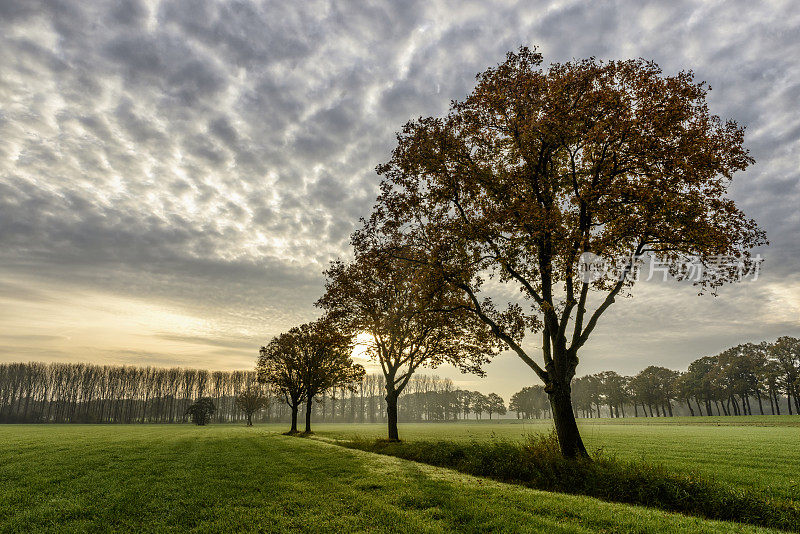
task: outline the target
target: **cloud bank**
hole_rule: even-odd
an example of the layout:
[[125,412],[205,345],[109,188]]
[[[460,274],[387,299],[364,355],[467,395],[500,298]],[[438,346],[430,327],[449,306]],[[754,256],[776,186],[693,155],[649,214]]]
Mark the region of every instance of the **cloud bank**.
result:
[[[154,1],[0,0],[0,302],[0,359],[87,359],[226,367],[251,365],[257,347],[270,336],[316,314],[311,304],[322,290],[321,271],[331,258],[349,255],[348,235],[369,212],[378,190],[374,166],[388,158],[395,132],[410,118],[445,113],[450,100],[463,98],[472,87],[476,73],[503,60],[504,54],[523,45],[538,46],[548,62],[591,56],[607,59],[643,57],[657,61],[667,73],[689,68],[711,85],[711,111],[747,126],[746,142],[758,163],[737,177],[731,192],[741,207],[767,230],[771,243],[760,282],[723,291],[718,299],[699,299],[687,288],[645,287],[606,318],[583,357],[586,372],[612,366],[629,373],[656,361],[679,367],[705,352],[719,350],[747,336],[767,337],[800,332],[800,209],[800,115],[796,104],[800,99],[800,10],[790,1],[758,5],[752,2],[672,2],[654,6],[635,2],[377,2],[365,3],[180,0]],[[520,364],[509,355],[491,366],[488,383],[508,394],[520,384]],[[65,340],[58,331],[82,328],[81,342]],[[126,323],[116,338],[100,335],[103,328]],[[165,308],[183,320],[163,323],[156,318]],[[76,311],[81,309],[95,321],[91,326]]]

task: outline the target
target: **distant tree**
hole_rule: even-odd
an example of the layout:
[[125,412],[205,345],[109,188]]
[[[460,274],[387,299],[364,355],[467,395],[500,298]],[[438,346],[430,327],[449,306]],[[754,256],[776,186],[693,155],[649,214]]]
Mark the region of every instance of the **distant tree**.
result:
[[677,398],[686,403],[691,416],[699,415],[703,416],[699,401],[697,402],[699,413],[695,414],[694,408],[692,406],[692,398],[697,396],[698,384],[693,373],[688,371],[680,374],[676,380],[675,389]]
[[627,386],[629,381],[629,377],[624,377],[613,371],[606,371],[596,375],[598,380],[599,392],[605,402],[609,408],[609,417],[620,417],[620,409],[622,412],[622,416],[625,417],[624,406],[628,401]]
[[324,318],[312,323],[305,324],[291,331],[295,337],[295,341],[301,364],[301,380],[305,389],[306,410],[305,433],[311,433],[311,417],[314,398],[323,392],[337,388],[350,388],[365,375],[364,367],[352,361],[352,337],[344,332],[329,318]]
[[461,407],[464,417],[464,418],[468,418],[470,413],[472,413],[473,409],[475,396],[475,392],[464,390],[460,391],[460,399]]
[[[346,328],[349,334],[367,336],[363,344],[368,355],[379,363],[386,382],[386,402],[389,440],[399,440],[397,424],[398,398],[420,366],[435,367],[445,362],[453,364],[464,372],[483,374],[481,367],[496,352],[499,345],[486,326],[473,315],[462,310],[469,303],[423,265],[398,260],[385,253],[377,244],[355,236],[356,258],[352,263],[334,262],[326,272],[326,294],[316,303]],[[441,313],[450,309],[453,313]]]
[[782,381],[788,400],[788,408],[789,414],[792,414],[792,405],[794,404],[796,413],[800,414],[800,339],[784,336],[777,339],[778,340],[767,348],[770,355],[777,363],[783,373]]
[[[757,358],[759,348],[752,344],[743,344],[725,350],[716,357],[716,364],[714,371],[716,380],[721,384],[727,395],[726,404],[733,415],[746,414],[752,415],[752,410],[750,404],[750,396],[755,396],[758,389],[757,365],[760,365]],[[742,405],[736,400],[737,395]]]
[[[469,300],[457,313],[472,312],[541,378],[550,397],[559,444],[565,457],[587,456],[573,413],[570,388],[579,361],[578,354],[610,305],[634,283],[633,272],[639,259],[648,253],[675,274],[690,260],[716,266],[719,256],[736,256],[747,270],[752,264],[748,250],[765,242],[765,234],[725,196],[732,176],[753,162],[743,145],[743,128],[710,115],[706,101],[707,86],[694,80],[691,71],[667,77],[656,64],[642,60],[619,61],[579,60],[541,69],[542,55],[523,47],[518,53],[509,53],[505,62],[480,74],[475,88],[464,101],[454,102],[446,118],[422,118],[405,124],[389,162],[377,168],[383,178],[379,201],[363,231],[385,236],[401,253],[413,249],[414,258],[437,270],[441,279]],[[501,305],[486,293],[487,278],[519,288],[533,306]],[[612,265],[620,263],[615,276],[593,280],[580,271],[580,260],[587,252]],[[697,284],[704,289],[739,280],[739,268],[703,269]],[[526,331],[541,332],[542,364],[522,343]],[[601,294],[589,299],[590,289]]]
[[675,371],[660,366],[649,366],[632,378],[631,383],[637,399],[649,408],[651,418],[653,414],[653,406],[656,410],[656,416],[673,416],[671,401],[676,397],[676,384],[679,374]]
[[534,392],[534,386],[527,386],[512,395],[509,402],[509,410],[516,412],[517,418],[528,419],[532,418],[536,411]]
[[495,393],[490,393],[487,398],[486,411],[488,412],[490,420],[492,418],[492,414],[495,413],[499,415],[506,415],[506,408],[504,399],[499,395]]
[[207,425],[207,423],[216,411],[216,407],[212,399],[207,397],[200,397],[186,409],[186,414],[190,416],[195,424],[199,426]]
[[245,413],[247,426],[252,426],[252,416],[260,410],[269,406],[269,398],[260,386],[256,385],[251,385],[236,396],[235,403],[238,409]]
[[771,358],[770,349],[770,344],[766,342],[761,342],[760,347],[765,360],[758,368],[758,376],[761,387],[765,388],[770,404],[772,415],[780,415],[780,405],[779,400],[780,380],[782,373],[781,367],[779,363]]
[[481,419],[483,414],[489,410],[490,402],[488,396],[476,391],[472,392],[472,409],[475,415],[475,419]]
[[260,349],[259,358],[256,366],[259,381],[267,383],[282,397],[291,410],[291,425],[289,433],[298,433],[297,422],[299,407],[305,399],[306,391],[306,386],[303,381],[304,375],[304,363],[297,343],[298,331],[294,329],[275,337],[265,346]]

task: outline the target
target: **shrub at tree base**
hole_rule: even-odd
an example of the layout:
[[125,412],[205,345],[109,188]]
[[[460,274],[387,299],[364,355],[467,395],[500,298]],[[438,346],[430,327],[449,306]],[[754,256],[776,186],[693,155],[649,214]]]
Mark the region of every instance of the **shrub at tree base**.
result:
[[754,492],[739,491],[692,473],[673,473],[662,466],[623,460],[597,453],[593,460],[566,459],[561,454],[555,434],[532,437],[522,444],[504,441],[456,443],[443,441],[388,442],[356,439],[343,444],[347,447],[394,456],[410,460],[453,469],[473,475],[487,477],[543,490],[586,495],[609,501],[641,505],[713,519],[733,521],[800,532],[800,503],[773,499]]

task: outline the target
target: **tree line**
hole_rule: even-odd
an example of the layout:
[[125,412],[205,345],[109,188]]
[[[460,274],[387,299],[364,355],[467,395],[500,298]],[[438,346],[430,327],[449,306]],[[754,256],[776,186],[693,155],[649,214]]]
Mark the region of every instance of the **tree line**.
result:
[[255,371],[212,371],[196,369],[101,365],[81,363],[30,363],[0,363],[0,422],[102,423],[171,423],[187,421],[187,409],[198,398],[207,396],[213,399],[218,409],[216,419],[227,422],[242,421],[243,417],[235,405],[236,396],[249,387],[257,383]]
[[[662,417],[678,415],[695,416],[763,415],[800,414],[800,339],[784,336],[774,342],[746,343],[732,347],[716,355],[703,357],[693,361],[685,373],[658,366],[649,366],[633,376],[623,376],[611,370],[572,379],[573,408],[576,417]],[[543,386],[530,386],[512,396],[509,408],[521,418],[534,418],[547,417],[550,412],[548,398]]]
[[716,355],[703,357],[693,361],[684,373],[657,366],[650,366],[634,376],[623,376],[611,371],[576,378],[573,384],[574,410],[585,417],[599,417],[602,413],[612,417],[625,417],[627,406],[629,415],[651,417],[675,415],[674,405],[680,407],[680,415],[774,415],[800,413],[800,340],[784,335],[774,342],[746,343],[728,349]]
[[[250,388],[260,387],[268,402],[252,413],[251,420],[255,422],[290,422],[290,410],[271,389],[260,384],[254,371],[211,371],[194,369],[96,365],[81,363],[0,363],[0,423],[181,423],[189,421],[187,411],[194,401],[202,397],[211,398],[216,408],[212,422],[241,423],[248,421],[247,413],[237,405],[237,399]],[[507,411],[500,395],[457,389],[451,380],[420,373],[410,381],[407,392],[398,402],[398,415],[401,422],[434,421],[450,421],[459,419],[492,417]],[[323,422],[384,423],[388,420],[385,407],[385,380],[382,374],[367,374],[354,383],[322,391],[318,396],[317,419]],[[301,407],[300,416],[305,418],[305,411]]]

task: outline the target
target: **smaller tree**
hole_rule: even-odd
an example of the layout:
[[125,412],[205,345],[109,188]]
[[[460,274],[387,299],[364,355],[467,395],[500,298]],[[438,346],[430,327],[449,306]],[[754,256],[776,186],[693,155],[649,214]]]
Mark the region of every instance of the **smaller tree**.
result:
[[253,426],[252,421],[252,416],[260,410],[269,406],[269,397],[265,395],[261,387],[254,385],[245,389],[236,397],[235,404],[238,409],[245,413],[247,422],[247,426]]
[[258,380],[263,383],[269,383],[274,390],[281,396],[291,409],[291,427],[289,433],[298,433],[297,420],[299,407],[305,398],[305,385],[303,381],[303,364],[297,341],[298,331],[295,327],[287,333],[283,333],[275,337],[265,346],[261,348],[257,365]]
[[297,346],[301,356],[301,379],[305,389],[306,410],[305,433],[311,433],[311,417],[314,398],[325,391],[343,388],[353,390],[355,382],[360,381],[365,374],[364,367],[352,361],[352,338],[341,330],[329,316],[315,322],[302,325],[296,329]]
[[210,419],[216,411],[216,406],[210,397],[200,397],[186,409],[186,414],[190,416],[195,424],[199,426],[205,425]]

